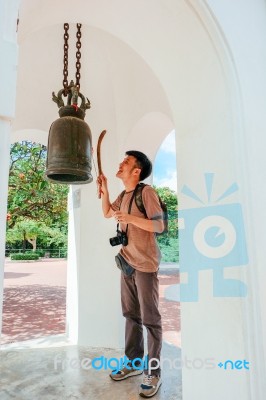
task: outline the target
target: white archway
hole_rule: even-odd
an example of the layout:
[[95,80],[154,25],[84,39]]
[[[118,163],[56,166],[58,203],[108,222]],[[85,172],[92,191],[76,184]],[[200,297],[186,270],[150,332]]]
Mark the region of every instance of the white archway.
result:
[[142,151],[146,151],[150,158],[154,160],[157,152],[163,140],[169,133],[174,127],[172,122],[168,115],[162,113],[154,111],[155,112],[150,112],[142,116],[132,128],[122,145],[122,152],[137,147],[138,150]]

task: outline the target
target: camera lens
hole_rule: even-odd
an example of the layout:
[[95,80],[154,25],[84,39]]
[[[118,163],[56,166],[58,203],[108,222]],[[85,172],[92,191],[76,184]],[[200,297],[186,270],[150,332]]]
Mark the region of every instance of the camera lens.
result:
[[116,237],[118,236],[111,238],[110,237],[109,241],[111,245],[111,246],[115,246],[121,244],[121,240],[120,237]]

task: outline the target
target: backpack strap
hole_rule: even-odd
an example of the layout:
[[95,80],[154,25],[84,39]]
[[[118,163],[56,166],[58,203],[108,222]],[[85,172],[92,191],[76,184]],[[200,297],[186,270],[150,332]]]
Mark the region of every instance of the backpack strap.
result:
[[[142,214],[144,214],[145,218],[149,218],[147,216],[146,210],[144,205],[142,196],[142,192],[145,186],[149,186],[149,185],[142,183],[138,183],[135,189],[133,194],[132,199],[135,198],[135,203],[137,207]],[[164,210],[163,204],[164,206],[164,204],[159,196],[158,196],[160,204],[163,210]],[[125,189],[121,194],[121,201],[120,205],[121,207],[122,200],[125,193]],[[131,209],[132,201],[130,205],[130,211]]]
[[147,186],[147,185],[143,183],[139,183],[137,186],[135,194],[135,202],[137,207],[142,214],[144,214],[145,218],[147,218],[147,214],[145,208],[142,197],[142,192],[145,186]]

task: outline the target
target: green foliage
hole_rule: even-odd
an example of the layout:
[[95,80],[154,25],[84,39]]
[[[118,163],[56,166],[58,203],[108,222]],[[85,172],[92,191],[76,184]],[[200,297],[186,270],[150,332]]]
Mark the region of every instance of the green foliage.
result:
[[26,252],[27,253],[21,253],[11,254],[10,256],[12,261],[13,260],[37,260],[39,259],[39,255],[38,254],[34,252],[30,253]]
[[19,241],[27,240],[31,243],[38,238],[39,239],[39,243],[42,242],[46,244],[45,248],[46,247],[54,243],[58,246],[66,247],[67,243],[67,233],[66,229],[62,229],[62,232],[57,226],[48,226],[42,222],[26,219],[24,219],[16,223],[14,227],[7,230],[6,236],[6,240],[7,244],[13,244]]
[[162,262],[179,262],[179,247],[178,238],[168,238],[168,244],[160,243],[159,244],[160,249],[162,254]]
[[170,239],[176,239],[178,236],[178,202],[176,193],[168,187],[154,187],[154,188],[163,201],[166,203],[168,212],[168,233],[157,236],[157,240],[160,246],[163,247],[170,246],[172,242]]
[[52,252],[50,253],[50,257],[53,258],[66,258],[67,256],[67,249],[65,248],[60,248],[60,251]]
[[162,254],[162,262],[179,262],[178,235],[178,201],[176,193],[168,187],[154,187],[154,188],[163,201],[166,203],[168,212],[168,232],[161,235],[157,236],[157,241]]
[[25,218],[44,222],[48,225],[54,223],[67,224],[67,200],[68,186],[64,185],[53,184],[45,180],[46,147],[42,145],[26,141],[16,143],[11,146],[8,201],[8,212],[11,217],[8,223],[9,227],[13,227],[20,219]]
[[[45,250],[39,249],[35,251],[29,250],[26,251],[27,254],[35,254],[39,256],[41,258],[45,256]],[[25,254],[24,252],[23,254]]]
[[61,226],[61,228],[56,224],[53,225],[46,230],[46,242],[48,246],[52,245],[56,245],[56,247],[63,247],[63,248],[67,247],[67,239],[68,241],[67,234],[67,226]]
[[36,242],[43,247],[54,246],[67,246],[67,225],[68,221],[67,206],[67,200],[68,186],[50,183],[45,178],[46,147],[42,145],[26,141],[16,143],[11,146],[8,203],[7,242],[8,245],[23,241],[23,248],[26,248],[25,243],[27,239],[31,244],[35,246]]
[[39,233],[43,231],[41,227],[43,224],[36,221],[27,219],[23,219],[16,223],[14,227],[10,229],[7,230],[6,239],[8,243],[14,243],[21,240],[21,241],[25,238],[36,238]]

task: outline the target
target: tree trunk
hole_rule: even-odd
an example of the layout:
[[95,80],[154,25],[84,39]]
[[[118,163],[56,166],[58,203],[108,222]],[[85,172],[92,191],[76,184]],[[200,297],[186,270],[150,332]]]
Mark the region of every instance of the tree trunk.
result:
[[26,231],[23,231],[23,254],[26,250],[26,240],[27,242],[26,235]]
[[36,251],[36,244],[37,238],[34,238],[30,239],[32,238],[27,238],[28,242],[33,246],[33,251]]

